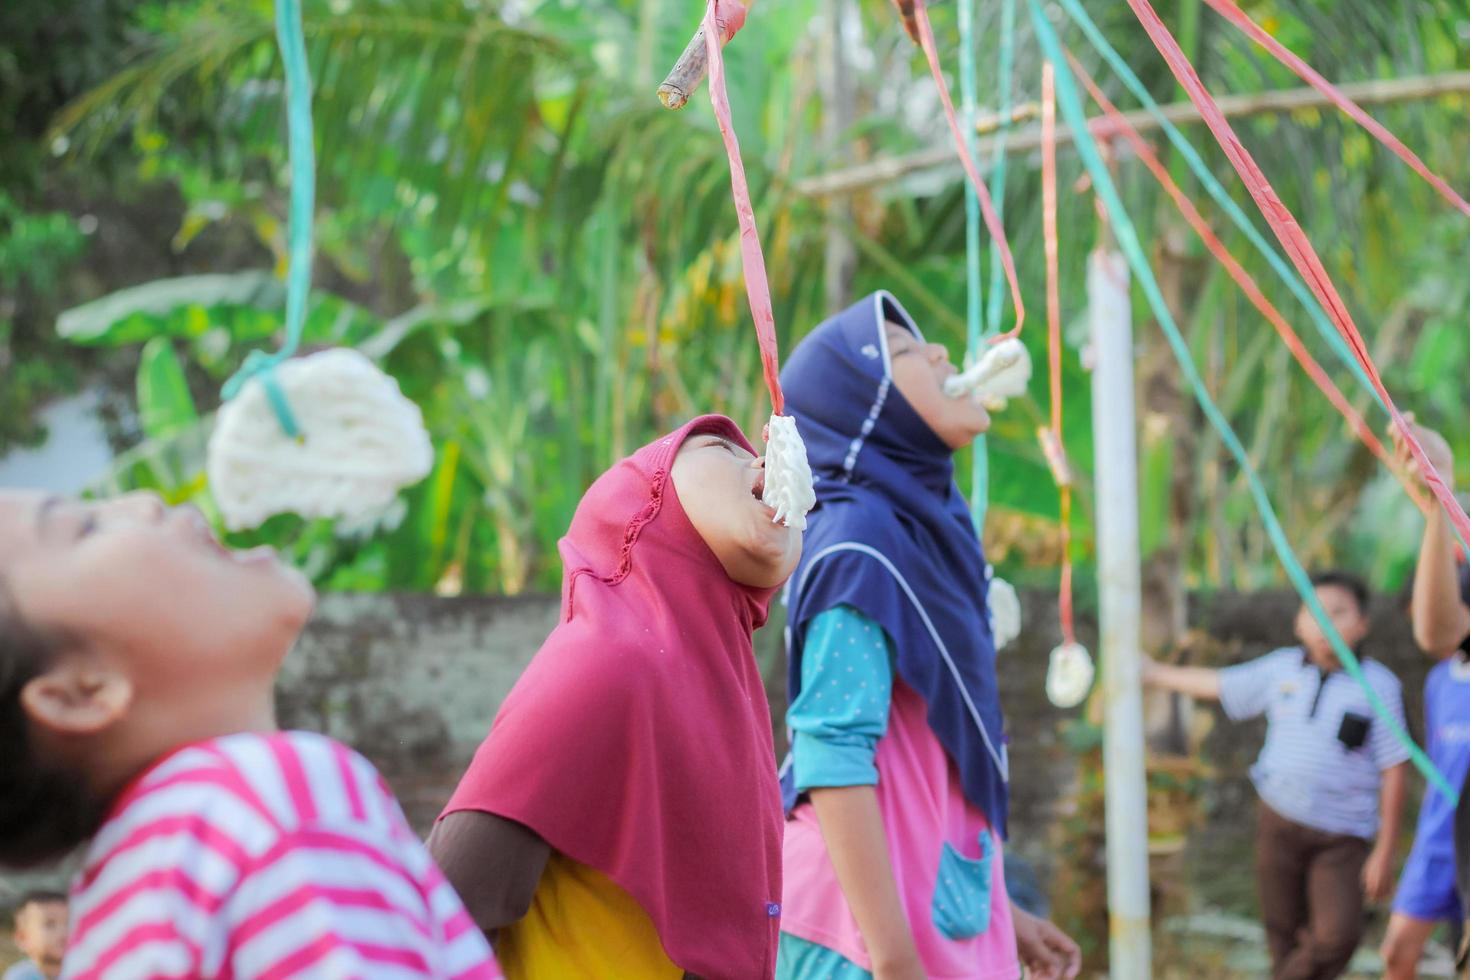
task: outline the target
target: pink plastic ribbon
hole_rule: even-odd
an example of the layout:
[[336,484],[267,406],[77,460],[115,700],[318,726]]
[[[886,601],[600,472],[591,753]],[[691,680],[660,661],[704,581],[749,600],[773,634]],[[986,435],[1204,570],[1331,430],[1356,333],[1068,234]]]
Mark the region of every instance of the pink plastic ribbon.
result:
[[725,81],[720,38],[730,39],[744,23],[745,9],[737,0],[709,0],[704,21],[710,98],[729,160],[732,190],[740,232],[740,249],[747,295],[760,347],[765,381],[771,396],[774,414],[783,414],[784,399],[779,380],[779,352],[767,274],[737,136],[734,132]]
[[1373,386],[1387,406],[1429,488],[1461,534],[1470,538],[1470,520],[1429,460],[1415,434],[1385,388],[1365,342],[1323,264],[1293,215],[1280,199],[1254,159],[1244,147],[1177,42],[1147,0],[1127,1],[1217,140],[1292,261],[1354,353]]
[[1046,273],[1046,293],[1050,406],[1050,427],[1044,430],[1043,447],[1058,485],[1061,568],[1059,588],[1059,621],[1064,644],[1075,643],[1073,600],[1073,565],[1071,557],[1071,535],[1072,483],[1062,438],[1063,390],[1061,379],[1061,347],[1059,272],[1059,237],[1057,227],[1057,188],[1055,82],[1053,65],[1048,61],[1043,63],[1041,90],[1042,106],[1041,138],[1042,160],[1043,230]]
[[1016,312],[1016,322],[1012,330],[995,338],[993,342],[1014,337],[1021,331],[1026,316],[1013,258],[1002,223],[995,210],[989,193],[970,154],[940,67],[934,37],[924,0],[914,0],[914,10],[920,42],[939,92],[949,126],[965,170],[976,191],[986,226],[999,252]]
[[1240,29],[1299,77],[1324,95],[1343,112],[1356,121],[1428,182],[1449,202],[1464,214],[1470,217],[1470,203],[1453,190],[1446,181],[1431,171],[1416,154],[1362,108],[1257,24],[1231,0],[1204,0],[1218,13]]
[[1392,455],[1310,352],[1283,315],[1266,297],[1250,275],[1231,254],[1192,201],[1183,193],[1149,143],[1107,97],[1078,60],[1068,52],[1067,56],[1072,69],[1104,114],[1107,125],[1094,126],[1094,130],[1120,135],[1127,139],[1140,160],[1164,189],[1186,221],[1256,309],[1276,330],[1296,360],[1333,406],[1342,414],[1364,445],[1399,477],[1409,495],[1422,511],[1427,505],[1416,485],[1400,472]]

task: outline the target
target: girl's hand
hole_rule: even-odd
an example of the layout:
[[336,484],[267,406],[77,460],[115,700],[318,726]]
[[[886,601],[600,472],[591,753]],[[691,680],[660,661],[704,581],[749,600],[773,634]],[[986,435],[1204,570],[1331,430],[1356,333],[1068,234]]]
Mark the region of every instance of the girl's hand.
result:
[[1156,684],[1160,673],[1160,664],[1146,653],[1140,652],[1140,679],[1142,684],[1149,686]]
[[[1437,432],[1416,423],[1413,413],[1405,413],[1405,418],[1422,447],[1427,458],[1449,488],[1453,489],[1453,454],[1446,440]],[[1397,424],[1391,423],[1389,433],[1395,447],[1397,460],[1408,472],[1422,480],[1423,476],[1418,463],[1414,458],[1402,430]]]
[[1020,959],[1027,972],[1027,977],[1036,980],[1075,980],[1081,970],[1081,952],[1077,944],[1058,928],[1048,921],[1029,914],[1012,903],[1012,912]]

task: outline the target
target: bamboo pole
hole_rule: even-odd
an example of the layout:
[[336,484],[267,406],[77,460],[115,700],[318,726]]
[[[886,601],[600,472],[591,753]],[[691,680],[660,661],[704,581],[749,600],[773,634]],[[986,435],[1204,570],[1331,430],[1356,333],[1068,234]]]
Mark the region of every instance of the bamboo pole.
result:
[[[681,109],[697,89],[706,76],[708,68],[703,19],[701,23],[658,89],[657,94],[662,104],[671,111]],[[746,16],[754,4],[754,0],[747,0],[745,7]],[[722,45],[730,41],[733,33],[721,38]],[[743,17],[737,24],[737,28],[743,21]]]
[[1136,422],[1134,415],[1133,345],[1128,266],[1123,255],[1101,242],[1087,262],[1088,315],[1097,363],[1092,376],[1093,429],[1096,460],[1105,465],[1095,466],[1097,570],[1104,729],[1105,816],[1111,976],[1145,980],[1152,976],[1151,959],[1147,808],[1140,653],[1141,590],[1138,521]]
[[[811,196],[849,194],[893,181],[912,173],[955,162],[954,147],[946,145],[901,156],[879,159],[863,165],[811,177],[797,183],[796,191]],[[1433,75],[1349,83],[1337,86],[1344,95],[1361,105],[1388,104],[1426,100],[1445,95],[1470,92],[1470,71],[1456,71]],[[1216,100],[1225,117],[1230,118],[1313,109],[1331,105],[1329,98],[1311,87],[1289,89],[1222,97]],[[1040,147],[1040,126],[1012,133],[1006,143],[1007,153],[1030,152]],[[1186,101],[1162,106],[1162,116],[1177,125],[1201,121],[1193,104]],[[983,135],[976,145],[982,155],[994,147],[996,138],[985,135],[998,128],[999,120],[992,116],[977,120],[977,128]],[[1159,123],[1144,110],[1134,110],[1123,114],[1133,128],[1143,133],[1159,129]],[[1089,119],[1089,129],[1100,139],[1113,140],[1121,135],[1119,128],[1100,115]],[[1057,133],[1058,146],[1072,143],[1073,137],[1069,129]]]

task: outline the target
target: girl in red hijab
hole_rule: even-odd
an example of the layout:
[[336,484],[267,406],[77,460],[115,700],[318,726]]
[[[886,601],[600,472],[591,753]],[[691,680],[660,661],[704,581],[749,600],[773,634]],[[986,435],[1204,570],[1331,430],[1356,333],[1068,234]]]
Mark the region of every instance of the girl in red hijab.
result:
[[584,496],[560,549],[565,564],[562,619],[513,689],[430,838],[430,849],[479,924],[495,941],[506,977],[701,978],[708,980],[757,980],[773,976],[779,926],[783,819],[767,704],[752,645],[752,632],[766,620],[768,603],[800,558],[800,533],[773,523],[773,512],[761,502],[765,465],[732,420],[705,415],[636,452],[601,476]]

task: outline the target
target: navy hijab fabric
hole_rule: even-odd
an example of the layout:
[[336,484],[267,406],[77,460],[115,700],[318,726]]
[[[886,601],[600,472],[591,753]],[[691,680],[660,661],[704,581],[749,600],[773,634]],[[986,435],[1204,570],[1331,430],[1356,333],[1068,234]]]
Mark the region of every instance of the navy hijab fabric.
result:
[[[826,610],[847,604],[881,625],[895,644],[897,674],[926,701],[930,727],[960,772],[965,798],[981,809],[996,832],[1006,835],[1008,767],[995,667],[996,653],[987,610],[989,570],[973,529],[970,512],[954,481],[952,452],[893,387],[884,320],[903,325],[923,340],[914,322],[891,295],[879,291],[820,325],[792,352],[780,377],[788,412],[795,416],[816,478],[817,505],[808,517],[802,559],[787,588],[789,693],[793,701],[800,692],[802,654],[807,624]],[[788,766],[782,781],[788,811],[797,798]]]

